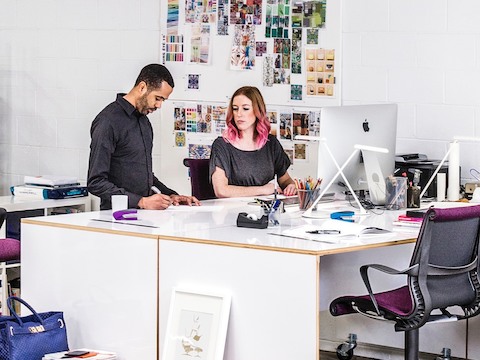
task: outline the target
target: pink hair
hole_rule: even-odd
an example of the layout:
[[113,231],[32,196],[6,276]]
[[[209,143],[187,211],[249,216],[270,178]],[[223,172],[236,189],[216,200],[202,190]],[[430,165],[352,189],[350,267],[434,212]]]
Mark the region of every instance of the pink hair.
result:
[[244,95],[252,101],[253,110],[256,117],[255,140],[257,147],[260,148],[266,144],[270,130],[270,122],[267,116],[265,103],[263,97],[257,87],[245,86],[236,90],[231,99],[229,105],[226,118],[226,128],[222,135],[225,140],[230,143],[233,142],[242,136],[233,120],[233,101],[236,96],[240,95]]

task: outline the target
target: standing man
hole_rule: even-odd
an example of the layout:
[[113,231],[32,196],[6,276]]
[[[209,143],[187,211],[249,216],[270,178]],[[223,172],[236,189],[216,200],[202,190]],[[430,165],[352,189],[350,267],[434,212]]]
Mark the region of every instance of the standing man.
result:
[[153,129],[147,115],[157,110],[173,91],[174,83],[173,77],[165,66],[158,64],[149,64],[142,69],[133,87],[128,94],[118,93],[116,100],[103,109],[96,117],[92,123],[90,153],[87,185],[89,192],[101,198],[100,209],[111,209],[111,196],[120,194],[128,195],[128,208],[153,209],[164,209],[173,204],[201,205],[195,197],[179,195],[157,179],[152,170]]

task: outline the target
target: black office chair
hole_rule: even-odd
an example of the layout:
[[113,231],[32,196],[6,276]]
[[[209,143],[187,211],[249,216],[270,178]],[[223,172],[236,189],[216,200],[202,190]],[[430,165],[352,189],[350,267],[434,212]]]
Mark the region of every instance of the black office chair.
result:
[[[395,331],[405,331],[405,360],[418,359],[419,343],[419,330],[425,323],[444,320],[461,320],[478,315],[480,311],[480,285],[478,277],[479,267],[478,257],[479,253],[480,206],[468,206],[459,208],[441,209],[432,208],[428,210],[423,221],[409,267],[405,270],[399,271],[386,266],[375,264],[365,265],[360,268],[360,273],[368,291],[368,295],[358,296],[345,296],[335,299],[330,305],[330,311],[333,317],[357,312],[370,317],[395,322]],[[402,274],[407,276],[407,285],[396,289],[379,293],[373,293],[367,273],[370,268],[392,275]],[[460,314],[451,313],[453,306],[458,306],[457,310]]]
[[210,181],[209,172],[209,159],[201,159],[185,158],[183,161],[184,165],[189,168],[189,172],[191,183],[191,191],[193,196],[200,200],[216,199],[214,190],[212,185]]

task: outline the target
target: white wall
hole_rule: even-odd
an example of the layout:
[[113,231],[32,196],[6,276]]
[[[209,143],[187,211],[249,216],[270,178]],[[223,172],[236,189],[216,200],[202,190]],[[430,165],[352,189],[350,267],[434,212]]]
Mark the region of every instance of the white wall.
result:
[[[141,67],[150,62],[159,62],[159,0],[128,1],[124,0],[47,0],[43,1],[25,0],[14,1],[0,0],[0,195],[6,195],[10,185],[23,182],[23,176],[27,174],[64,174],[86,179],[89,149],[89,128],[92,120],[102,108],[115,99],[116,92],[126,92],[131,88]],[[156,113],[151,120],[159,121]]]
[[[63,173],[85,179],[88,165],[89,127],[95,115],[121,91],[129,91],[142,65],[159,60],[160,32],[160,0],[129,1],[125,0],[21,0],[13,1],[1,0],[0,27],[0,194],[7,194],[9,185],[21,182],[24,174]],[[480,86],[479,41],[480,25],[478,18],[480,3],[475,0],[343,0],[342,97],[345,104],[392,101],[399,103],[398,152],[424,152],[435,158],[441,158],[452,135],[480,136],[479,121]],[[478,144],[461,144],[463,175],[468,175],[468,168],[477,166],[475,160],[480,153]],[[160,148],[156,146],[154,156],[154,169],[160,169]],[[151,117],[155,130],[159,130],[160,114],[155,114]]]
[[[480,136],[480,60],[479,56],[480,36],[480,24],[477,17],[480,12],[480,2],[472,0],[343,0],[343,104],[393,101],[399,103],[399,114],[397,152],[423,152],[435,159],[442,159],[449,143],[454,135],[469,136]],[[480,144],[470,143],[461,143],[461,161],[463,182],[467,180],[470,168],[480,169],[480,164],[477,159],[480,154]]]

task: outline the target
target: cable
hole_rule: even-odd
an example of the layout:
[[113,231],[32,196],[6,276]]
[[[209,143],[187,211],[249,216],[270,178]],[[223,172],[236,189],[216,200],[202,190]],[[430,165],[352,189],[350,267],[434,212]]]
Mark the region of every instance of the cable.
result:
[[[359,196],[359,201],[362,206],[365,210],[370,210],[373,214],[378,215],[382,214],[386,209],[384,206],[378,207],[369,200],[364,197]],[[348,188],[343,182],[339,181],[338,180],[337,185],[344,188],[344,192],[346,196],[346,199],[351,207],[358,209],[358,205],[356,203],[352,202],[352,197]],[[374,211],[377,210],[379,211]]]

